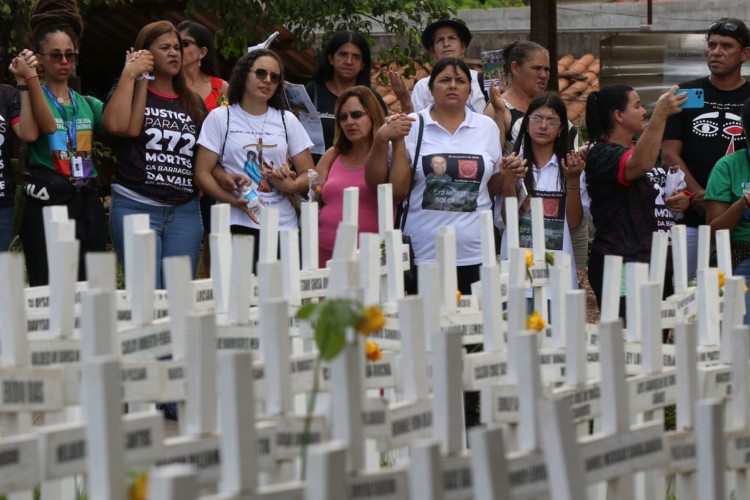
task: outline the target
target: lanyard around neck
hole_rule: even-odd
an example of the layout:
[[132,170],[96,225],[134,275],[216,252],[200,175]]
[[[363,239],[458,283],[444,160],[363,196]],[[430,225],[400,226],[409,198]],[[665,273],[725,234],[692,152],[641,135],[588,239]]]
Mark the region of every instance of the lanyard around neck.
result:
[[45,83],[42,87],[46,94],[54,105],[55,106],[63,121],[72,151],[77,151],[77,138],[76,129],[77,107],[72,90],[68,89],[69,96],[73,109],[72,120],[66,120],[66,114],[62,106],[58,101],[57,98],[51,91]]

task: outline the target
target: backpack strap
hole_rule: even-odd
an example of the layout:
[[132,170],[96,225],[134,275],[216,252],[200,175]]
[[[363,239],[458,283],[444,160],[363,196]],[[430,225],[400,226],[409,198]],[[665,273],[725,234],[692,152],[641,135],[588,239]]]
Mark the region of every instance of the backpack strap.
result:
[[223,158],[225,147],[228,137],[228,132],[230,120],[230,109],[228,105],[226,108],[227,111],[226,126],[225,132],[224,139],[221,146],[221,151],[217,160],[218,163],[221,163]]
[[419,113],[417,113],[418,123],[418,136],[411,171],[409,188],[407,196],[403,203],[399,207],[399,213],[397,217],[396,226],[403,231],[409,210],[412,191],[415,183],[415,174],[421,148],[424,128],[424,121],[423,116]]

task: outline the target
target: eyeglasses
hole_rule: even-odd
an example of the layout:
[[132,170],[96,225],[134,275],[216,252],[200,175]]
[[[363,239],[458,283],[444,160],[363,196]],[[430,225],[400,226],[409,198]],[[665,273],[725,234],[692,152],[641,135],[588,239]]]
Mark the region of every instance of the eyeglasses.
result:
[[192,45],[194,45],[198,46],[198,43],[194,40],[189,39],[185,39],[183,37],[182,41],[182,44],[183,48],[187,48],[191,46]]
[[363,110],[356,110],[348,113],[344,112],[337,115],[337,120],[340,122],[344,122],[350,117],[355,120],[360,119],[368,113]]
[[60,52],[46,53],[41,53],[39,55],[48,56],[52,62],[57,63],[61,62],[63,57],[69,62],[75,63],[79,54],[78,52],[69,51],[64,53]]
[[250,71],[254,73],[259,80],[263,81],[270,77],[270,81],[274,84],[278,84],[281,79],[281,75],[278,73],[270,72],[265,69],[259,68]]
[[544,123],[551,127],[555,127],[561,125],[561,120],[556,118],[545,118],[538,115],[534,114],[529,116],[529,121],[535,125],[538,126]]
[[729,21],[719,22],[718,21],[713,23],[709,26],[707,31],[713,31],[723,29],[730,32],[734,32],[738,30],[738,26],[734,23]]

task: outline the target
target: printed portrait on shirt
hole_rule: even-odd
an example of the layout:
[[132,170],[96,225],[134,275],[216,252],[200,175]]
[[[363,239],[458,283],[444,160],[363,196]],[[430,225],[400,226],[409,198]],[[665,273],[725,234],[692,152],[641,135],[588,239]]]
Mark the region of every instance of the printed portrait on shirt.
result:
[[472,212],[476,210],[480,186],[484,171],[483,157],[479,155],[465,154],[439,153],[422,157],[422,167],[425,178],[425,188],[422,203],[422,210],[429,210],[455,212]]

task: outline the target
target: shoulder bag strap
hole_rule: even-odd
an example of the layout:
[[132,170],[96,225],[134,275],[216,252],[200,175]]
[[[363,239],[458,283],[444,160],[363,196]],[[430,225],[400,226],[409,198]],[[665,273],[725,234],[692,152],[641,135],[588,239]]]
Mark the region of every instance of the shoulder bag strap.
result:
[[224,153],[226,142],[227,142],[228,134],[230,119],[230,109],[227,105],[227,113],[226,126],[224,140],[222,143],[221,150],[217,162],[221,163]]
[[410,206],[410,201],[412,192],[415,182],[415,174],[421,148],[424,128],[424,120],[421,114],[417,113],[417,116],[419,124],[418,135],[411,171],[409,188],[407,196],[402,206],[402,216],[398,227],[403,231],[406,221]]

